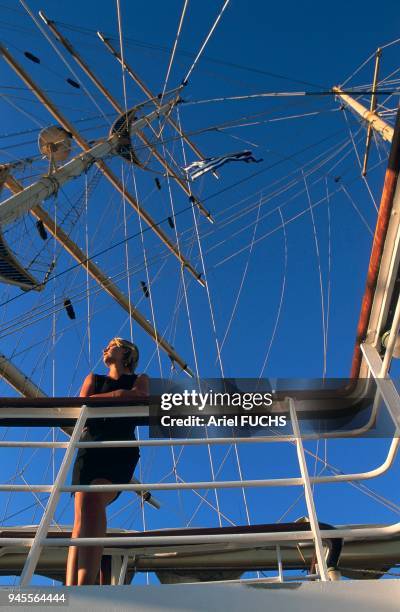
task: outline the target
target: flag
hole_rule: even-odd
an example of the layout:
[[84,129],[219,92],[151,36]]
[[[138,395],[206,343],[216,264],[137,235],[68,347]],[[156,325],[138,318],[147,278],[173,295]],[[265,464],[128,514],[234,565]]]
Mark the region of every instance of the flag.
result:
[[264,160],[260,159],[255,159],[251,151],[245,151],[229,154],[222,156],[208,158],[194,162],[183,168],[191,180],[195,180],[197,178],[210,171],[214,171],[225,164],[232,161],[243,161],[247,163],[252,162],[258,163]]

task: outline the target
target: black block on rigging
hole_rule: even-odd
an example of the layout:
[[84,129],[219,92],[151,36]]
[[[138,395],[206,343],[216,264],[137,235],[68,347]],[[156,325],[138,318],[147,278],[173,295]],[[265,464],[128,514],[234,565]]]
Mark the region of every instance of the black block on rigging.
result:
[[47,240],[48,236],[46,230],[42,221],[40,220],[39,219],[36,223],[36,227],[40,236],[42,239],[43,240]]
[[80,89],[80,84],[73,80],[74,79],[68,78],[67,77],[66,82],[69,84],[73,87],[79,89]]
[[36,56],[28,51],[25,51],[24,54],[26,58],[35,63],[40,64],[40,59]]
[[64,300],[64,306],[66,310],[68,317],[73,320],[76,319],[76,315],[70,299],[69,300],[68,298]]
[[145,282],[144,281],[140,281],[140,282],[142,289],[143,292],[146,298],[149,298],[149,291],[147,286]]

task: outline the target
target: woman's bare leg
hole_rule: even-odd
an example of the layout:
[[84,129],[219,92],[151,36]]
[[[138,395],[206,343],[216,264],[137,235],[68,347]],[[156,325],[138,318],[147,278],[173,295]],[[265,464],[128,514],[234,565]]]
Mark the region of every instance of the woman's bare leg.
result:
[[[78,547],[74,546],[70,546],[68,552],[66,572],[66,577],[65,586],[76,586],[77,584],[78,551]],[[81,493],[77,492],[74,496],[74,523],[71,536],[73,538],[79,537],[81,526],[81,508],[82,504]]]
[[[106,521],[106,507],[116,496],[115,492],[107,493],[81,493],[84,497],[81,509],[81,522],[80,537],[102,537],[105,535],[107,526]],[[77,573],[78,577],[77,586],[83,585],[94,584],[99,571],[101,558],[104,546],[97,546],[95,547],[80,547],[78,557],[78,568]],[[111,484],[110,480],[102,479],[95,479],[90,484]]]
[[[116,496],[116,492],[104,493],[95,493],[77,492],[75,495],[75,519],[73,537],[103,537],[106,532],[106,507]],[[101,558],[103,550],[103,546],[89,547],[70,547],[68,558],[67,571],[67,585],[75,585],[94,584],[99,570]],[[95,479],[90,484],[112,484],[107,479]]]

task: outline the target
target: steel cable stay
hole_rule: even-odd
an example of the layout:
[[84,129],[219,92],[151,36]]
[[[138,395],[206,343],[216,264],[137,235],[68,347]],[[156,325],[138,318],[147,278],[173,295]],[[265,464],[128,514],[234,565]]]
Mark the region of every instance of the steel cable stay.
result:
[[[183,301],[183,291],[179,293],[178,289],[174,310],[169,323],[164,330],[164,335],[167,335],[168,329],[170,329],[169,340],[172,344],[175,342],[177,327],[173,322],[178,320],[178,316],[181,305]],[[172,445],[171,447],[172,463],[172,468],[165,477],[160,480],[165,480],[171,473],[175,478],[176,483],[178,476],[176,469],[178,463],[182,456],[183,448],[179,452],[178,458],[175,457],[175,451]],[[156,351],[155,349],[146,366],[145,370],[146,372],[152,360],[156,356]],[[178,499],[180,503],[181,511],[183,513],[183,505],[180,491],[178,489]],[[179,289],[182,285],[184,278],[180,274],[179,281]],[[194,235],[193,237],[192,246],[189,250],[190,257],[194,242]],[[147,463],[147,469],[149,469],[149,463]],[[171,378],[173,371],[171,367]],[[154,459],[154,449],[153,451],[153,461]]]
[[[229,445],[224,455],[221,460],[215,473],[213,476],[213,482],[216,481],[221,472],[231,453],[233,445]],[[209,489],[203,497],[206,499],[201,499],[186,524],[186,527],[190,527],[201,508],[206,501],[208,495]],[[222,526],[221,519],[225,517],[225,515],[220,509],[219,503],[218,505],[216,505],[220,526]],[[183,485],[185,482],[181,477],[180,481]],[[192,491],[194,489],[189,489]]]
[[209,32],[203,42],[193,62],[182,81],[183,84],[186,85],[193,71],[205,49],[220,20],[230,1],[231,0],[225,0],[225,1],[222,7]]
[[179,21],[178,27],[176,35],[171,53],[163,86],[162,88],[161,99],[162,100],[164,96],[168,82],[172,67],[175,56],[175,53],[177,48],[180,35],[188,4],[188,0],[184,0],[184,3]]
[[370,234],[372,237],[373,235],[373,231],[364,216],[344,185],[341,186],[343,192],[347,197],[351,203],[353,207],[362,221],[367,230]]

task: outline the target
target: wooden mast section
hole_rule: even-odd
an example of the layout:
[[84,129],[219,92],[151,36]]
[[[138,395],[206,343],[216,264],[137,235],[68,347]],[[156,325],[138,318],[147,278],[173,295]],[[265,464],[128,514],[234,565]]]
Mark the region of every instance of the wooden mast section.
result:
[[4,355],[0,353],[0,376],[11,386],[22,395],[29,398],[36,398],[47,397],[45,393],[37,386],[18,368]]
[[[54,22],[50,20],[44,15],[43,11],[39,11],[40,16],[55,37],[69,53],[84,72],[120,115],[123,115],[126,111],[117,101],[109,91],[81,57],[72,45],[69,40],[64,37],[55,26]],[[169,175],[175,180],[185,193],[198,208],[203,215],[212,222],[213,222],[210,212],[204,208],[200,201],[194,196],[186,183],[175,171],[156,149],[143,132],[139,130],[137,135]],[[161,107],[157,103],[156,107]]]
[[380,134],[383,139],[388,142],[392,142],[394,131],[393,127],[391,126],[382,119],[372,110],[368,109],[349,95],[344,93],[338,86],[334,86],[332,90],[342,101],[364,119],[374,130]]
[[[94,162],[99,167],[103,174],[128,202],[176,257],[181,262],[182,266],[190,272],[202,286],[205,286],[204,280],[201,278],[201,274],[196,271],[190,263],[181,253],[177,246],[175,246],[152,218],[126,189],[119,179],[105,163],[102,159]],[[62,114],[39,87],[35,83],[18,63],[4,46],[0,43],[0,52],[8,63],[29,88],[43,104],[64,129],[71,133],[73,137],[82,149],[87,152],[91,149],[90,145],[81,135],[78,131]]]
[[[378,315],[375,311],[387,310],[388,297],[381,294],[386,286],[388,291],[393,293],[393,284],[388,277],[387,262],[381,278],[381,267],[384,256],[387,250],[387,259],[397,258],[394,250],[393,237],[399,232],[399,214],[392,214],[399,177],[400,165],[400,109],[397,113],[395,128],[386,123],[373,111],[368,109],[348,95],[343,93],[339,87],[333,87],[332,91],[347,105],[363,118],[368,124],[368,129],[375,129],[384,140],[391,143],[391,147],[377,219],[368,269],[365,290],[362,301],[358,324],[350,374],[351,379],[367,375],[361,348],[363,342],[370,343],[369,332],[371,317],[382,320],[382,312]],[[379,339],[377,335],[379,330],[375,329],[372,341],[375,346]],[[377,63],[374,70],[377,76]],[[379,280],[379,290],[377,295],[378,278]],[[374,97],[376,92],[374,87]],[[397,273],[397,268],[393,271]]]

